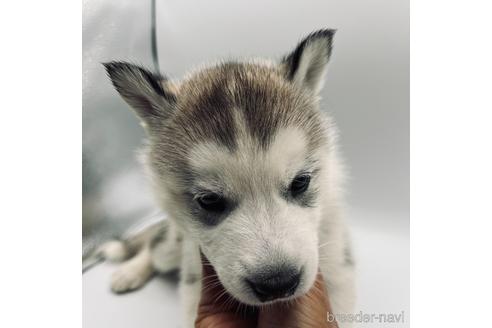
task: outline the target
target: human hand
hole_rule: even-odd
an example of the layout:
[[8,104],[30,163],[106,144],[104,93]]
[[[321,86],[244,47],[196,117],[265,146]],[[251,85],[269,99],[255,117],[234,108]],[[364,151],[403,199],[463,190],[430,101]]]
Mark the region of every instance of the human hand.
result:
[[262,308],[247,306],[238,302],[229,295],[220,282],[211,264],[204,258],[203,263],[203,273],[202,293],[195,324],[195,328],[249,328],[253,327],[264,328],[296,328],[319,327],[329,328],[338,327],[337,322],[328,322],[327,315],[331,310],[324,282],[320,272],[313,286],[305,295],[301,296],[290,302],[276,303]]

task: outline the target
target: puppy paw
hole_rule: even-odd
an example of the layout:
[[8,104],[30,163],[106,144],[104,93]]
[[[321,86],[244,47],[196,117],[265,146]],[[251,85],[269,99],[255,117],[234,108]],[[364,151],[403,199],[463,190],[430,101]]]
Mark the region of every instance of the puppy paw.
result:
[[113,273],[111,280],[111,290],[115,293],[122,293],[134,290],[139,288],[143,286],[148,279],[148,275],[144,274],[138,270],[135,270],[131,268],[122,268]]
[[124,260],[128,257],[129,253],[127,248],[125,244],[120,241],[115,240],[107,242],[100,247],[100,252],[105,259],[112,262],[120,262]]

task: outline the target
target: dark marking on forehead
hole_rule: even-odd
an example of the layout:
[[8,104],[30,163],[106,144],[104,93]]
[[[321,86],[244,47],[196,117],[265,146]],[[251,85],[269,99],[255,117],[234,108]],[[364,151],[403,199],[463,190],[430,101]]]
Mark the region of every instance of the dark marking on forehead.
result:
[[249,132],[262,148],[266,149],[279,128],[290,124],[306,126],[314,119],[319,125],[319,118],[314,116],[319,115],[312,105],[312,99],[289,83],[276,68],[250,64],[229,62],[200,72],[193,78],[182,86],[175,123],[179,126],[186,126],[193,130],[189,133],[200,141],[211,139],[225,146],[233,151],[236,145],[236,126],[235,117],[239,117],[235,111],[240,111],[246,123]]
[[281,112],[283,106],[289,107],[289,103],[282,104],[282,95],[277,93],[280,90],[275,90],[274,86],[266,84],[262,86],[258,81],[250,80],[240,81],[241,85],[237,96],[238,106],[244,112],[244,116],[249,130],[252,135],[259,143],[264,150],[269,146],[275,133],[278,129],[283,118]]
[[231,100],[225,92],[220,84],[211,85],[211,89],[206,93],[198,97],[194,113],[196,115],[195,119],[201,121],[209,131],[207,132],[215,139],[232,151],[235,149],[236,143],[235,135],[236,127],[233,114],[231,110],[234,105]]
[[238,140],[238,130],[236,118],[244,119],[248,133],[252,136],[260,149],[267,150],[280,128],[297,127],[306,133],[308,152],[320,147],[324,142],[326,137],[320,112],[313,97],[293,85],[275,65],[271,67],[257,64],[229,62],[199,71],[180,85],[175,111],[170,119],[164,122],[160,128],[156,129],[152,137],[153,162],[160,169],[164,168],[168,172],[178,175],[188,183],[192,181],[195,174],[189,166],[187,155],[193,146],[207,141],[211,141],[223,146],[231,152],[236,151]]
[[182,109],[181,113],[176,118],[175,123],[178,128],[187,128],[189,135],[195,141],[202,141],[211,139],[217,143],[223,145],[233,152],[236,146],[234,115],[231,111],[232,102],[225,93],[222,86],[218,84],[208,85],[206,89],[193,96],[188,97],[178,104]]

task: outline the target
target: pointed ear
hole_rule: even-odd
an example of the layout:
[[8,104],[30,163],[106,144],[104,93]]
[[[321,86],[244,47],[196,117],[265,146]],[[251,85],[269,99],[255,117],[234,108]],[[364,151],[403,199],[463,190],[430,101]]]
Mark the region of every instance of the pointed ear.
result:
[[316,94],[321,90],[324,80],[324,75],[332,50],[332,40],[336,30],[324,29],[312,33],[303,39],[297,46],[294,51],[283,58],[281,64],[281,68],[284,72],[286,78],[292,81],[300,87],[306,88]]
[[126,102],[131,106],[144,123],[152,123],[153,120],[161,120],[167,118],[171,112],[176,101],[176,95],[167,86],[168,84],[167,79],[159,74],[152,73],[145,69],[136,65],[124,62],[111,62],[103,64],[115,88]]

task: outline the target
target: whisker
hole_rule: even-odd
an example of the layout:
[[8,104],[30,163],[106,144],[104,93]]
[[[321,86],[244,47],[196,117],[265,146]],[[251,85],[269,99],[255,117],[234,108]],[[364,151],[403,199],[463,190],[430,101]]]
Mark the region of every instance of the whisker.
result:
[[218,297],[216,297],[213,303],[214,307],[216,305],[220,298],[221,298],[228,293],[227,292],[226,290],[225,290],[221,292]]

